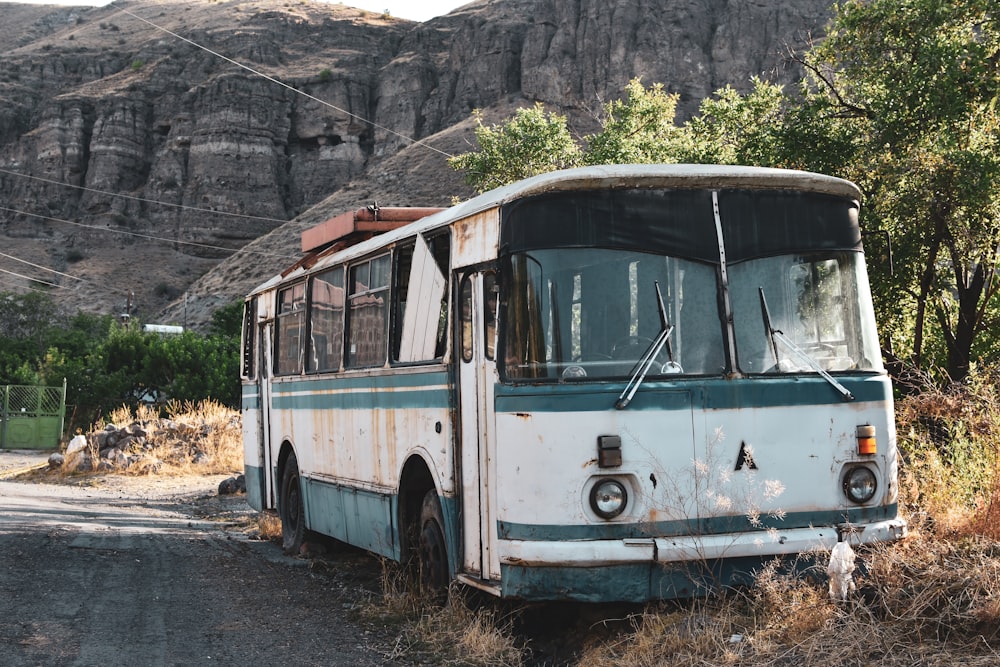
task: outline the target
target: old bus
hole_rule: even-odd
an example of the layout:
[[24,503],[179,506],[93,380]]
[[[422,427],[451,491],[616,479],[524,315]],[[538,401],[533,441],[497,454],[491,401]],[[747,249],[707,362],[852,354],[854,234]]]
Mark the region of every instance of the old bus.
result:
[[439,590],[454,581],[512,598],[639,601],[700,594],[716,586],[745,582],[764,559],[829,549],[841,538],[860,544],[899,539],[907,529],[898,512],[897,455],[890,382],[882,364],[859,224],[859,190],[847,181],[811,173],[761,168],[684,165],[622,165],[579,168],[540,175],[479,196],[451,208],[408,216],[374,206],[329,221],[303,234],[304,258],[248,295],[243,336],[243,407],[247,487],[251,506],[279,510],[286,549],[296,550],[310,530],[394,559],[416,561],[424,584]]

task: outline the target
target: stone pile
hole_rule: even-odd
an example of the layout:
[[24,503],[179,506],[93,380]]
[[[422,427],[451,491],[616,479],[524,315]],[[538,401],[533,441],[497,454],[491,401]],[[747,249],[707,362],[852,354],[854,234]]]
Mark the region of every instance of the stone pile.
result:
[[[94,471],[105,472],[133,469],[146,473],[158,473],[165,464],[189,464],[195,466],[207,464],[211,459],[210,448],[206,446],[214,428],[220,428],[205,423],[193,424],[160,418],[152,420],[136,421],[126,425],[109,424],[103,429],[85,434],[79,433],[71,439],[64,453],[55,453],[49,459],[50,468],[86,472]],[[240,424],[237,418],[223,425],[223,429],[239,432]]]

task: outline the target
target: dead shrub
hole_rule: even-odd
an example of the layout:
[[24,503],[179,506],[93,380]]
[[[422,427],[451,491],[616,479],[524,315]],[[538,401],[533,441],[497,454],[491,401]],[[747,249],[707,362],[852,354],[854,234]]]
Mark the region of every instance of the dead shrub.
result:
[[133,411],[124,406],[111,412],[87,434],[86,455],[82,461],[67,461],[62,470],[63,476],[91,472],[113,472],[129,475],[146,475],[231,474],[244,468],[241,418],[238,412],[210,399],[197,403],[171,403],[166,406],[163,417],[151,406],[142,405]]
[[446,604],[442,606],[421,593],[412,572],[402,566],[383,559],[381,581],[382,593],[380,598],[372,598],[361,609],[362,616],[384,622],[388,621],[398,626],[398,637],[394,651],[388,656],[390,660],[417,655],[432,656],[433,664],[482,666],[517,667],[523,664],[527,652],[524,646],[515,636],[513,629],[514,619],[503,617],[499,607],[493,606],[475,609],[469,604],[466,592],[456,586],[452,587]]

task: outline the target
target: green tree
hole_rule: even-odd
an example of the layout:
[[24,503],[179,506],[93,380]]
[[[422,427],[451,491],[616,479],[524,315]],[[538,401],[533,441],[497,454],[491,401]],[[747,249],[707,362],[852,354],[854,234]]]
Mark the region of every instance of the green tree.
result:
[[663,84],[657,83],[646,89],[639,79],[634,79],[626,86],[624,98],[607,103],[604,108],[601,131],[586,138],[587,146],[582,160],[589,165],[637,163],[673,163],[678,161],[680,130],[675,124],[676,107],[679,95],[665,93]]
[[209,333],[213,335],[234,337],[238,341],[241,335],[244,303],[243,299],[238,299],[229,304],[218,309],[212,313],[209,328]]
[[46,292],[30,291],[24,294],[8,293],[0,293],[0,338],[16,340],[32,346],[36,358],[44,354],[47,347],[46,340],[51,329],[61,323],[61,316],[52,298]]
[[729,86],[719,90],[701,103],[698,114],[686,123],[676,137],[679,160],[687,163],[706,164],[733,164],[761,166],[784,166],[792,161],[783,141],[783,128],[788,102],[781,86],[769,83],[754,77],[752,91],[744,95]]
[[585,138],[583,148],[573,140],[563,116],[546,113],[541,105],[519,110],[508,121],[488,127],[483,126],[480,118],[476,133],[480,149],[449,160],[453,168],[466,171],[466,181],[481,191],[507,184],[525,177],[577,164],[656,163],[682,162],[773,165],[783,161],[781,122],[786,100],[780,87],[755,78],[753,91],[745,97],[728,86],[701,104],[701,114],[679,128],[675,123],[678,95],[667,93],[659,82],[645,88],[639,79],[633,79],[626,87],[623,97],[605,104],[601,118],[601,130]]
[[546,112],[541,104],[537,103],[532,107],[518,109],[512,118],[500,125],[484,126],[480,111],[473,112],[478,122],[475,133],[480,149],[476,151],[465,153],[449,159],[449,164],[456,170],[465,171],[465,179],[468,184],[482,192],[528,177],[554,170],[573,166],[579,162],[580,150],[568,130],[565,116]]
[[798,119],[807,119],[811,128],[825,130],[826,139],[802,153],[820,154],[822,146],[835,146],[843,163],[840,173],[860,184],[866,194],[866,226],[890,231],[894,241],[896,272],[891,276],[874,266],[878,305],[890,351],[917,367],[929,366],[927,356],[939,349],[947,374],[956,381],[965,377],[975,356],[996,355],[994,337],[985,335],[998,323],[997,270],[1000,241],[1000,108],[1000,16],[993,0],[851,0],[839,6],[828,37],[801,59],[809,74]]
[[196,402],[209,397],[232,407],[239,403],[238,339],[224,336],[204,336],[188,331],[179,335],[163,336],[152,335],[147,337],[145,354],[141,371],[144,386],[158,398]]

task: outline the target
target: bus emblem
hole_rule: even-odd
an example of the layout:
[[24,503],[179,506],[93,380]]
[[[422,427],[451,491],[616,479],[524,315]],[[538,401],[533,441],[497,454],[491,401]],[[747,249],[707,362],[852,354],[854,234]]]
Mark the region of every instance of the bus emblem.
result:
[[744,467],[745,463],[750,470],[756,470],[757,466],[752,455],[752,448],[749,452],[745,441],[742,441],[735,467],[736,472],[740,470]]

